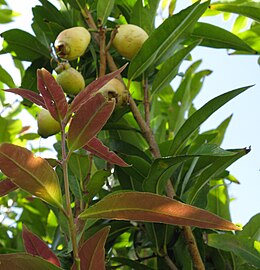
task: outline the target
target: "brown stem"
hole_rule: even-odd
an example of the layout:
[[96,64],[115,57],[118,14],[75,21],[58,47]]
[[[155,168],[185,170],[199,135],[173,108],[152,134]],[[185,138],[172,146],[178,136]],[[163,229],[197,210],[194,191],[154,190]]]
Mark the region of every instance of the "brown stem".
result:
[[173,262],[167,254],[164,258],[165,260],[165,261],[171,270],[178,270],[178,269],[174,263]]
[[106,34],[105,29],[101,26],[99,29],[99,33],[100,37],[99,40],[100,40],[99,44],[100,50],[100,62],[99,77],[101,77],[105,75],[106,73]]
[[145,78],[143,83],[144,95],[144,105],[145,117],[145,121],[148,127],[149,125],[150,127],[150,106],[149,95],[148,80],[149,79]]

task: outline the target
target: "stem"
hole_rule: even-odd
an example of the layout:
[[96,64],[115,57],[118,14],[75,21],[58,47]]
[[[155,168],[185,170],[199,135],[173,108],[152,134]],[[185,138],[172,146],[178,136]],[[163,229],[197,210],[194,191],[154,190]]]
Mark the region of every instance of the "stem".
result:
[[100,62],[99,77],[101,77],[105,75],[106,73],[106,41],[105,30],[101,25],[99,29],[100,39],[99,45],[100,47]]
[[143,81],[144,97],[144,103],[145,119],[145,123],[146,121],[147,126],[150,126],[150,108],[149,93],[148,84],[148,80],[146,77]]
[[174,270],[178,270],[178,268],[176,266],[167,254],[164,258],[165,260],[165,261],[169,267],[170,269]]
[[80,270],[80,258],[79,258],[77,242],[76,237],[76,227],[75,227],[73,215],[71,207],[70,194],[69,188],[68,171],[68,161],[69,155],[67,155],[66,150],[66,144],[65,129],[65,125],[62,125],[61,133],[62,155],[62,165],[64,180],[65,195],[66,205],[66,215],[68,219],[70,234],[70,236],[72,244],[74,259],[76,264],[77,270]]

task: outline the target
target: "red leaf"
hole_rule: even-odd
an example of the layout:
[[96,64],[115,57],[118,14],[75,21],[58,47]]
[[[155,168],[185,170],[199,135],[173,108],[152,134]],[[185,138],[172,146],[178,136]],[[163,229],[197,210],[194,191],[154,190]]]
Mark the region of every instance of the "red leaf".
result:
[[10,192],[17,189],[18,187],[17,185],[13,183],[10,179],[6,178],[8,179],[5,179],[1,181],[0,182],[0,195],[1,197],[4,196]]
[[98,90],[106,84],[112,79],[121,73],[125,68],[127,64],[124,65],[124,66],[117,70],[104,76],[97,79],[91,83],[82,91],[76,96],[71,105],[69,109],[69,111],[70,113],[75,112],[85,103],[91,98],[93,97]]
[[115,100],[108,101],[102,94],[98,93],[94,97],[89,100],[76,112],[74,117],[71,122],[68,133],[68,145],[71,152],[82,147],[96,135],[100,131],[107,121],[112,113],[115,105]]
[[115,164],[119,166],[126,167],[131,166],[128,164],[123,160],[116,154],[112,151],[108,150],[110,149],[104,145],[100,140],[95,137],[88,142],[87,143],[83,148],[102,159],[106,160],[107,161],[112,164]]
[[[93,269],[101,270],[105,270],[105,251],[104,247],[110,228],[109,226],[103,228],[86,241],[82,246],[79,251],[80,262],[81,270],[95,270]],[[77,269],[75,263],[74,263],[71,269],[71,270],[75,270]]]
[[62,121],[65,116],[67,112],[68,108],[68,104],[66,100],[65,95],[61,87],[56,81],[53,77],[46,69],[42,68],[43,69],[37,70],[37,77],[38,89],[42,95],[47,108],[51,114],[54,119],[60,122]]
[[33,92],[33,91],[21,88],[13,88],[4,90],[6,92],[14,93],[19,95],[29,100],[37,105],[41,106],[46,109],[46,105],[45,104],[42,96],[41,96],[37,93]]
[[97,203],[90,207],[80,214],[79,218],[87,219],[90,218],[100,218],[120,220],[131,220],[149,222],[156,222],[175,225],[188,226],[194,226],[203,228],[207,228],[225,230],[239,230],[241,229],[232,223],[205,210],[189,205],[185,204],[173,199],[163,196],[151,193],[143,192],[119,192],[112,194],[105,197]]
[[25,248],[28,253],[33,255],[41,257],[46,260],[58,266],[61,266],[59,261],[57,257],[51,250],[45,242],[44,242],[37,236],[31,232],[29,231],[27,227],[23,225],[22,235]]

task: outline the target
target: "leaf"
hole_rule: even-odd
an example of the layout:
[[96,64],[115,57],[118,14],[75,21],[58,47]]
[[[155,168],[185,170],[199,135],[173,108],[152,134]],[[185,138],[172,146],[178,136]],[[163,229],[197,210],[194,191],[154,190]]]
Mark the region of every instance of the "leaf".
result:
[[149,222],[155,222],[175,225],[194,226],[205,228],[212,228],[223,230],[239,230],[241,229],[232,223],[202,209],[185,204],[167,197],[145,192],[117,192],[107,196],[94,205],[90,207],[80,214],[79,218],[85,219],[92,218],[100,218],[122,220],[131,220]]
[[4,174],[8,177],[18,186],[26,191],[59,208],[63,208],[62,203],[62,196],[61,192],[58,178],[55,172],[49,164],[45,159],[39,157],[35,157],[32,152],[22,147],[6,143],[0,144],[0,168]]
[[121,265],[129,266],[131,268],[129,269],[142,270],[152,270],[155,268],[152,268],[140,262],[128,259],[129,258],[121,257],[111,257],[111,259],[109,259],[113,262],[116,262],[120,264]]
[[25,253],[16,253],[12,254],[0,254],[0,262],[1,262],[0,266],[0,270],[11,270],[17,269],[25,270],[23,269],[38,270],[59,270],[63,269],[55,265],[37,256],[35,256]]
[[254,54],[255,50],[250,47],[250,46],[237,36],[226,30],[217,26],[206,23],[197,23],[194,28],[193,33],[192,31],[191,37],[196,39],[202,39],[202,41],[199,45],[209,47],[216,48],[224,48],[236,50],[249,52]]
[[113,111],[115,104],[115,100],[108,101],[102,94],[98,93],[94,97],[90,99],[82,106],[80,108],[75,114],[71,122],[68,133],[68,146],[71,152],[82,147],[96,135],[102,128],[109,118]]
[[97,5],[97,16],[98,20],[100,20],[102,25],[105,25],[107,20],[107,19],[111,13],[114,7],[115,0],[108,0],[104,5],[104,1],[102,0],[98,0]]
[[200,42],[195,42],[189,46],[182,49],[175,53],[173,56],[166,60],[156,75],[154,79],[151,93],[154,94],[158,92],[168,85],[174,78],[177,75],[178,71],[180,65],[184,59]]
[[254,241],[249,237],[241,236],[226,234],[211,234],[207,235],[207,244],[212,247],[223,250],[232,252],[240,258],[244,259],[247,263],[256,267],[260,267],[260,254],[256,249],[254,246]]
[[50,54],[47,48],[40,43],[37,39],[37,38],[27,32],[24,31],[19,29],[14,29],[1,33],[1,35],[5,41],[3,50],[1,50],[5,53],[10,53],[14,52],[16,56],[19,60],[26,61],[34,61],[34,60],[43,56],[46,58],[50,59]]
[[116,154],[113,152],[109,150],[109,148],[104,145],[100,140],[95,137],[88,141],[87,143],[83,148],[88,151],[102,159],[103,159],[108,162],[119,166],[126,167],[130,166]]
[[46,109],[46,106],[42,97],[38,94],[32,91],[26,89],[20,88],[13,88],[9,89],[6,89],[3,91],[13,93],[20,95],[22,97],[27,99],[35,104],[40,106]]
[[54,119],[60,122],[62,121],[66,114],[68,109],[68,105],[66,100],[65,95],[61,87],[56,81],[53,77],[46,69],[42,68],[37,71],[38,90],[42,95],[47,108]]
[[[86,241],[85,242],[82,246],[79,251],[80,263],[80,269],[83,270],[93,270],[91,269],[105,270],[105,247],[104,249],[105,244],[110,228],[108,225],[96,233]],[[75,264],[75,262],[70,270],[76,270],[77,268]]]
[[249,222],[243,227],[243,231],[239,232],[238,236],[239,235],[246,236],[252,238],[252,239],[260,242],[260,213],[259,213],[255,215],[249,220]]
[[13,79],[7,71],[0,65],[0,71],[1,77],[0,81],[7,85],[9,87],[15,87],[15,83],[14,83]]
[[248,44],[259,53],[260,51],[260,25],[258,24],[254,25],[252,25],[251,28],[243,32],[238,34],[238,36]]
[[174,46],[175,47],[191,32],[194,25],[206,9],[208,5],[208,1],[200,5],[199,6],[199,1],[179,13],[168,18],[156,29],[152,32],[150,36],[145,42],[142,47],[137,54],[132,60],[129,67],[128,72],[128,77],[131,81],[144,72],[151,64],[156,62],[168,53],[173,51]]
[[17,189],[18,187],[17,185],[13,183],[10,179],[5,179],[0,181],[0,197],[7,195],[8,193]]
[[98,90],[106,84],[112,79],[117,76],[124,70],[127,65],[126,63],[125,65],[120,68],[117,70],[108,74],[97,79],[91,83],[82,91],[75,97],[69,108],[69,113],[75,112],[79,110],[79,108],[95,95]]
[[27,252],[28,253],[32,255],[41,257],[42,258],[51,263],[60,267],[61,266],[59,261],[57,257],[51,250],[45,242],[44,242],[37,236],[28,230],[28,228],[24,225],[23,224],[22,234],[24,245]]
[[247,86],[245,87],[239,88],[228,92],[216,97],[208,102],[198,110],[191,115],[185,122],[181,127],[174,138],[173,142],[169,149],[169,155],[175,155],[180,151],[190,137],[194,132],[204,121],[208,119],[211,114],[212,114],[226,103],[238,95],[246,90],[252,86]]

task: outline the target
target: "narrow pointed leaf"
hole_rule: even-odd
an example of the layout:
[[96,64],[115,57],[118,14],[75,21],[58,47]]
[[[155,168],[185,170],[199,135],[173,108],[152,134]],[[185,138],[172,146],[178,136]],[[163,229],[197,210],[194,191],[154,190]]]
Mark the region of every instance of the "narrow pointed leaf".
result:
[[109,150],[109,148],[104,145],[100,140],[95,137],[94,136],[83,148],[95,155],[107,161],[112,164],[115,164],[119,166],[126,167],[130,166],[116,154],[113,152]]
[[97,3],[97,17],[101,22],[104,26],[105,25],[108,17],[113,9],[115,0],[108,0],[104,5],[104,1],[103,0],[99,0]]
[[61,87],[56,81],[53,77],[46,69],[43,68],[37,71],[37,77],[38,89],[39,91],[42,95],[47,108],[51,114],[54,119],[60,122],[62,121],[66,114],[68,109],[68,105],[66,100],[65,95]]
[[60,188],[59,181],[57,175],[53,169],[45,159],[39,157],[35,157],[32,152],[22,147],[6,143],[3,143],[0,147],[0,170],[8,177],[18,186],[28,192],[57,207],[62,208],[62,196]]
[[119,75],[125,68],[128,65],[126,64],[120,68],[119,69],[104,76],[97,79],[91,83],[82,91],[76,96],[69,108],[69,113],[75,112],[85,103],[91,98],[93,97],[98,90],[106,84],[112,79]]
[[125,192],[119,193],[119,192],[107,196],[99,202],[85,210],[79,217],[83,219],[92,218],[100,218],[122,220],[131,220],[149,222],[156,222],[170,224],[174,225],[193,226],[204,228],[208,228],[224,230],[239,230],[239,228],[232,223],[221,218],[207,211],[180,202],[167,197],[145,192]]
[[254,240],[259,241],[260,243],[260,225],[259,227],[260,221],[260,213],[257,213],[259,214],[254,215],[243,228],[243,231],[239,232],[238,236],[239,235],[250,237]]
[[59,267],[37,256],[34,256],[30,254],[24,253],[15,253],[13,254],[0,254],[0,270],[13,270],[17,269],[22,270],[28,269],[29,270],[61,270],[63,269]]
[[0,197],[7,195],[8,193],[17,189],[18,187],[17,185],[13,183],[10,179],[6,178],[8,179],[5,179],[1,181],[0,182]]
[[207,237],[207,244],[212,247],[223,250],[232,252],[239,257],[243,259],[249,264],[258,268],[259,270],[260,266],[260,254],[254,246],[254,241],[250,237],[234,235],[224,234],[209,234]]
[[87,142],[91,140],[102,128],[109,118],[113,111],[115,104],[114,100],[108,101],[102,94],[98,93],[81,107],[76,113],[74,117],[71,122],[68,133],[68,145],[71,152],[82,147],[87,144]]
[[199,1],[191,6],[183,10],[179,13],[168,18],[156,29],[152,33],[143,45],[141,49],[133,59],[130,64],[128,72],[128,77],[131,81],[137,77],[147,69],[151,64],[156,62],[170,52],[175,51],[173,50],[182,40],[188,36],[193,29],[194,25],[204,12],[209,4],[210,3],[206,2],[200,5]]
[[13,88],[4,90],[6,92],[14,93],[19,95],[24,98],[25,98],[34,103],[46,109],[46,106],[44,101],[42,97],[38,94],[32,91],[26,89],[18,88]]
[[228,92],[216,97],[208,102],[202,107],[191,115],[185,122],[181,127],[174,138],[173,142],[169,149],[169,155],[176,155],[182,148],[190,137],[202,123],[208,119],[210,115],[211,115],[226,103],[252,86],[247,86],[245,87],[239,88]]
[[38,256],[50,262],[51,263],[56,265],[60,267],[61,266],[59,261],[57,257],[51,250],[45,242],[44,242],[37,236],[31,232],[29,231],[27,227],[23,225],[22,235],[25,248],[27,252],[28,253],[35,256]]
[[[104,249],[105,244],[110,228],[108,225],[96,233],[85,242],[80,249],[79,252],[81,270],[93,270],[91,269],[105,270],[105,247]],[[75,262],[70,270],[76,270],[77,268],[75,264]]]

